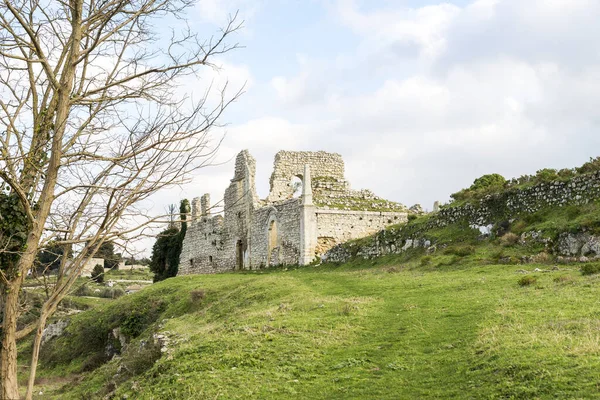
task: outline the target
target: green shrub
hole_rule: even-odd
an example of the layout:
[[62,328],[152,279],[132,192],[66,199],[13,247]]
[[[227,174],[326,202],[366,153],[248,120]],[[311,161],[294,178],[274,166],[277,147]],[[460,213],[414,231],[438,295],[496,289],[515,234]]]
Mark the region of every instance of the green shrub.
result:
[[558,174],[559,178],[564,179],[569,179],[575,176],[576,176],[576,171],[573,169],[568,169],[567,168],[559,170],[557,174]]
[[96,264],[93,269],[92,273],[91,274],[91,279],[98,283],[103,283],[104,281],[104,268],[101,264]]
[[432,257],[430,256],[422,256],[420,260],[420,264],[421,266],[425,266],[430,265],[432,261]]
[[597,158],[590,158],[590,160],[582,165],[581,167],[576,168],[577,173],[582,174],[594,172],[600,170],[600,157],[595,157]]
[[527,275],[522,277],[518,280],[518,285],[522,287],[529,286],[537,283],[537,279],[536,277]]
[[538,170],[535,177],[538,182],[548,182],[557,180],[559,177],[556,169],[545,168],[545,169]]
[[118,287],[113,287],[115,288],[106,288],[101,291],[99,297],[104,298],[116,299],[124,295],[126,293],[125,292],[122,288]]
[[588,263],[590,264],[586,264],[582,265],[581,270],[582,275],[591,275],[600,273],[600,264],[594,263]]
[[520,234],[524,232],[527,227],[527,223],[523,220],[518,220],[513,223],[510,229],[513,233],[518,234]]
[[72,293],[76,296],[81,296],[86,297],[93,296],[94,294],[92,290],[85,284],[84,284],[80,286]]
[[87,372],[92,371],[100,367],[111,359],[105,351],[100,351],[93,354],[85,360],[82,364],[81,368],[81,372]]
[[495,174],[488,174],[476,179],[469,189],[473,191],[478,191],[483,189],[488,190],[494,188],[498,189],[499,188],[503,188],[506,182],[506,180],[502,175],[494,173]]
[[465,257],[474,254],[476,250],[474,246],[460,246],[462,247],[457,247],[454,252],[455,255],[461,257]]
[[151,368],[154,364],[161,356],[161,351],[160,344],[152,338],[146,342],[141,342],[139,346],[130,345],[123,356],[122,364],[127,372],[132,376],[139,375]]
[[416,220],[419,217],[415,214],[409,214],[408,217],[407,216],[409,222],[412,221]]
[[562,275],[554,278],[553,281],[556,283],[563,283],[572,282],[573,280],[574,279],[570,276],[566,275]]
[[475,198],[479,198],[488,194],[500,192],[505,186],[507,182],[503,176],[498,174],[488,174],[476,179],[468,189],[464,189],[456,193],[450,195],[451,198],[457,201],[469,200]]
[[523,216],[523,220],[529,225],[542,222],[546,219],[545,218],[544,214],[541,212],[535,212],[537,213],[526,214]]
[[449,247],[444,250],[443,254],[448,255],[454,255],[460,257],[465,257],[474,254],[476,250],[474,246],[460,246],[458,247]]

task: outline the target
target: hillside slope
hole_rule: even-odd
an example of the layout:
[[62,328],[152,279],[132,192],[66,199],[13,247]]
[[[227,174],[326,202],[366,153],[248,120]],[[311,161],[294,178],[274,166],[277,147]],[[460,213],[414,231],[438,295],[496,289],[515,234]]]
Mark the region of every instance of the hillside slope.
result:
[[[44,351],[39,388],[46,398],[74,399],[107,397],[146,399],[256,398],[267,399],[312,398],[316,399],[481,398],[590,398],[600,395],[597,384],[600,365],[600,337],[597,294],[600,282],[597,276],[582,276],[576,267],[564,267],[559,270],[523,274],[523,266],[483,265],[474,254],[454,265],[423,265],[419,259],[405,262],[397,256],[336,266],[307,267],[302,269],[173,278],[73,318],[65,336],[50,341]],[[128,337],[127,349],[107,363],[104,356],[112,329],[118,327]],[[162,354],[147,343],[157,331],[164,347]],[[548,271],[548,266],[527,265],[529,272],[537,267]],[[161,336],[171,338],[167,345]]]

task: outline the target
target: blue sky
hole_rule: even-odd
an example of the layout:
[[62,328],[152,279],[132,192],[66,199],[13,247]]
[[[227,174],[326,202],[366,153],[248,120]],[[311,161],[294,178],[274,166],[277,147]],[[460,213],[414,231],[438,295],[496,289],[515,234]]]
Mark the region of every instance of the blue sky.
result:
[[[341,153],[346,162],[346,174],[354,189],[367,188],[383,197],[409,205],[420,203],[430,210],[434,200],[447,200],[449,194],[469,185],[480,175],[496,172],[510,178],[548,167],[574,167],[600,154],[600,46],[596,43],[600,35],[600,0],[464,0],[458,1],[265,0],[201,0],[189,16],[194,28],[204,33],[215,29],[238,9],[246,27],[233,39],[246,46],[220,59],[219,83],[227,79],[236,88],[246,83],[246,93],[222,117],[227,126],[213,134],[227,133],[218,158],[225,162],[247,147],[257,160],[257,184],[260,197],[266,197],[273,158],[278,150],[323,150]],[[190,184],[155,197],[155,208],[160,211],[175,198],[193,198],[207,192],[219,200],[233,175],[232,161],[222,166],[200,170]],[[190,90],[202,90],[207,80],[189,84]]]

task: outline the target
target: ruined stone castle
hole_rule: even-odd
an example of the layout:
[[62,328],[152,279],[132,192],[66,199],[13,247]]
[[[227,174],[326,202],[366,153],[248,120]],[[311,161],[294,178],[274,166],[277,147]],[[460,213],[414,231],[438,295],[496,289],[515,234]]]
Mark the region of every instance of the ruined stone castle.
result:
[[321,152],[299,152],[281,151],[275,156],[274,167],[270,180],[270,193],[264,201],[258,198],[255,187],[255,161],[248,151],[241,151],[236,159],[234,176],[224,194],[222,214],[212,215],[209,194],[193,199],[191,220],[187,230],[180,259],[179,275],[257,269],[272,265],[293,264],[306,265],[316,260],[328,250],[339,243],[373,234],[389,225],[406,222],[408,213],[405,207],[400,204],[380,199],[368,190],[352,190],[344,175],[344,162],[339,154]]

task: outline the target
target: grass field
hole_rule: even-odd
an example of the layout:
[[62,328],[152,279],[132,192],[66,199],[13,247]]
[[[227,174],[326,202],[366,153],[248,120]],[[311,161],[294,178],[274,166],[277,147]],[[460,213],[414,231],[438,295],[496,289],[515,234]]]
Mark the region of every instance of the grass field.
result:
[[[581,275],[576,266],[561,266],[561,270],[524,274],[522,266],[463,264],[423,268],[417,261],[405,265],[393,257],[338,266],[307,267],[300,269],[173,278],[83,313],[71,322],[70,334],[47,347],[43,359],[39,386],[44,398],[101,398],[116,388],[116,398],[155,399],[291,399],[406,399],[429,398],[485,399],[504,398],[600,398],[600,277]],[[97,367],[91,362],[103,348],[102,340],[114,326],[126,326],[132,340],[122,358],[116,358],[90,372],[82,372]],[[155,362],[151,352],[142,351],[139,342],[158,330],[170,337],[169,351]],[[527,270],[549,266],[526,265]],[[98,343],[89,340],[95,335],[100,338]]]

